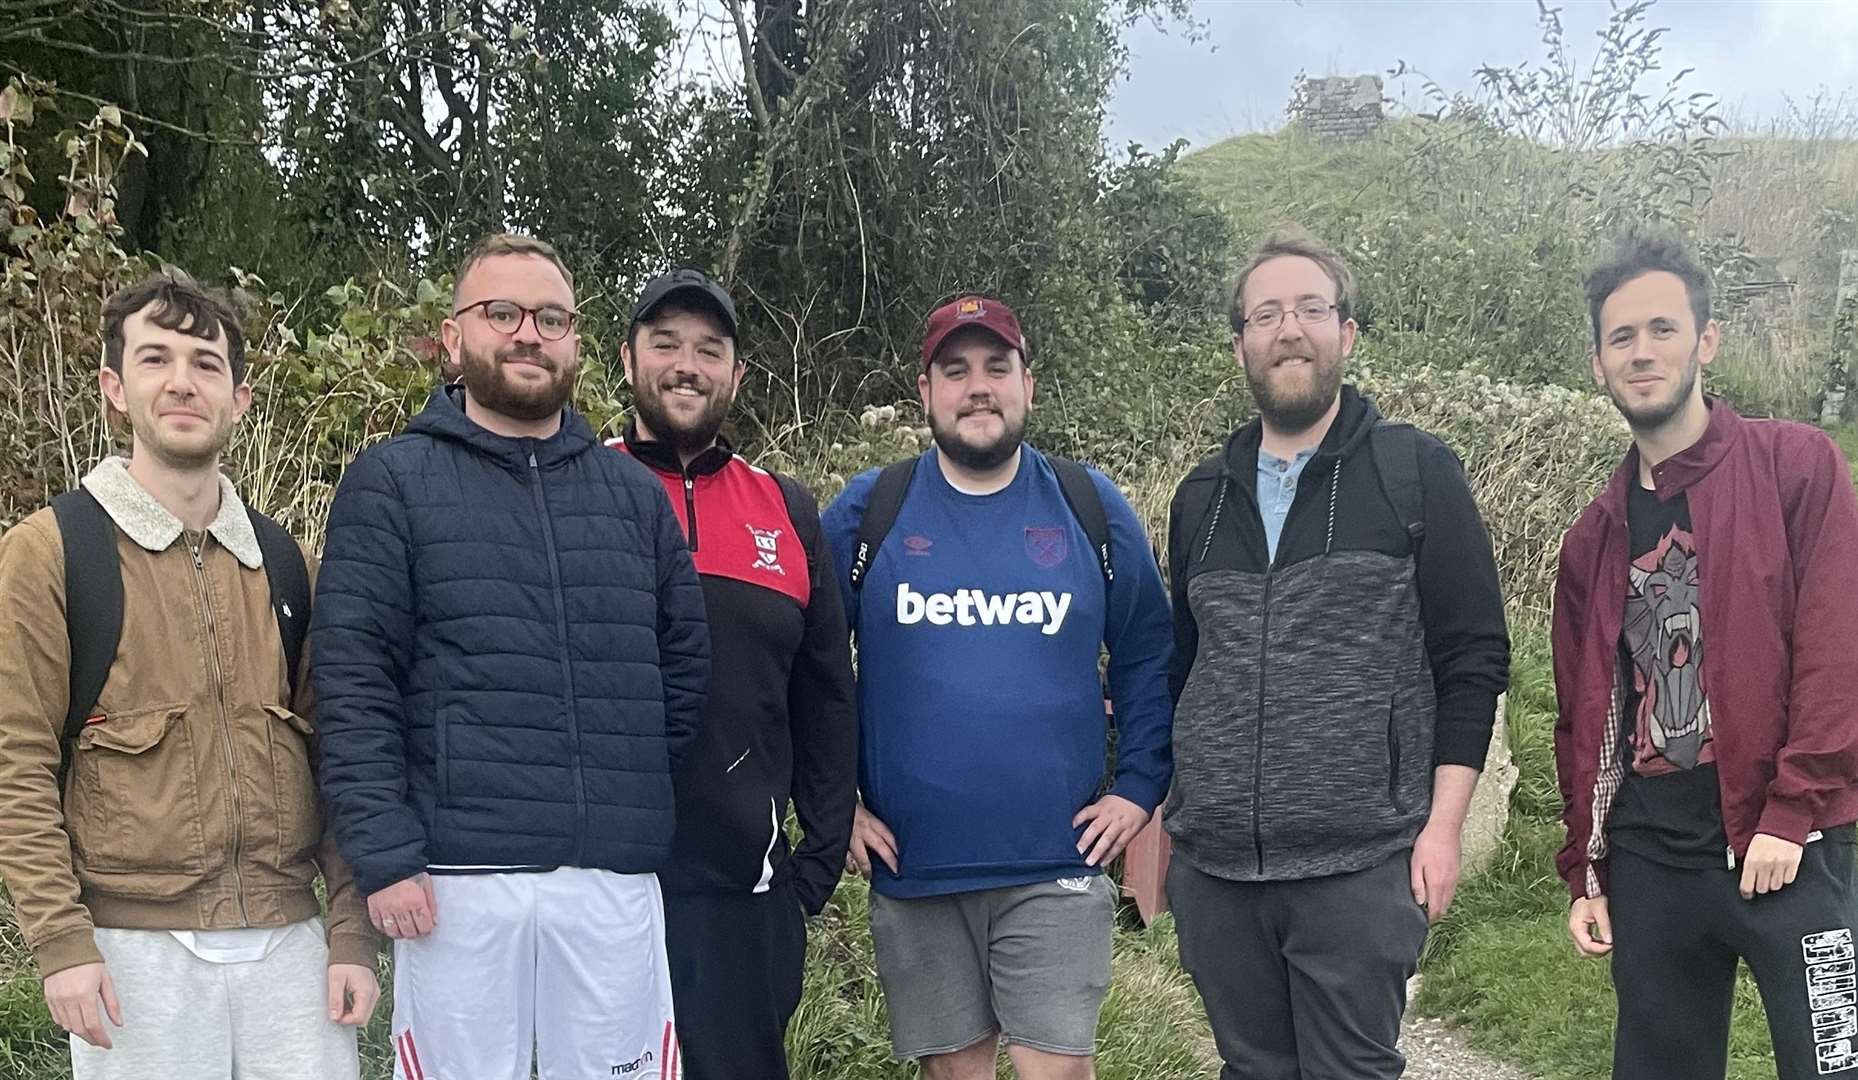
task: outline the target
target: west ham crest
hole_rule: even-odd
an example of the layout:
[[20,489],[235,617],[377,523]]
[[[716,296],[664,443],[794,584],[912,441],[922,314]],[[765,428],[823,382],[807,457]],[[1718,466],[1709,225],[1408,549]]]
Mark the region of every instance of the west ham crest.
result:
[[1025,550],[1031,561],[1040,568],[1052,568],[1063,562],[1068,554],[1068,531],[1061,527],[1028,527],[1025,531]]

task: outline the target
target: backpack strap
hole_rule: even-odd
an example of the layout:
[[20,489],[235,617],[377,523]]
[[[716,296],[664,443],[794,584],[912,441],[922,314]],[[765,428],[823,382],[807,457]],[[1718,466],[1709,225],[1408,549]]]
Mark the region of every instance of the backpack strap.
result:
[[912,458],[887,465],[880,473],[861,518],[849,572],[849,581],[853,591],[858,593],[883,541],[895,523],[911,481],[918,459]]
[[782,492],[788,516],[805,553],[811,585],[818,585],[816,552],[822,540],[816,500],[808,489],[799,481],[783,474],[770,472]]
[[1067,503],[1084,532],[1097,559],[1106,588],[1114,582],[1108,519],[1099,492],[1086,467],[1074,460],[1047,454],[1047,459],[1053,467]]
[[1420,471],[1418,430],[1410,424],[1378,420],[1370,432],[1370,448],[1384,494],[1400,519],[1408,535],[1412,554],[1417,558],[1425,536],[1424,487]]
[[254,527],[268,580],[272,605],[283,649],[288,683],[294,700],[304,641],[309,623],[312,603],[307,568],[302,551],[295,539],[273,519],[247,506],[247,513]]
[[63,544],[67,632],[70,653],[68,709],[62,730],[59,784],[61,792],[72,748],[100,697],[116,655],[122,628],[124,599],[115,523],[94,496],[81,485],[50,500]]

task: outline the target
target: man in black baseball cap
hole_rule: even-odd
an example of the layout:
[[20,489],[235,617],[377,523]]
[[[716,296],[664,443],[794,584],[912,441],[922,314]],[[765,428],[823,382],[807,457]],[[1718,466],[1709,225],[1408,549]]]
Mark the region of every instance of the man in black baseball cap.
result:
[[[622,360],[635,397],[636,413],[612,447],[633,455],[658,476],[682,525],[702,583],[712,642],[712,679],[698,734],[674,776],[677,824],[669,864],[659,871],[666,905],[666,938],[684,1080],[787,1080],[784,1031],[800,1000],[805,958],[805,915],[822,910],[840,878],[856,800],[856,720],[849,646],[836,576],[823,542],[814,497],[796,481],[756,468],[730,446],[719,430],[747,369],[736,342],[737,315],[729,294],[699,271],[680,269],[652,280],[637,299]],[[790,801],[802,835],[791,843],[784,826]]]

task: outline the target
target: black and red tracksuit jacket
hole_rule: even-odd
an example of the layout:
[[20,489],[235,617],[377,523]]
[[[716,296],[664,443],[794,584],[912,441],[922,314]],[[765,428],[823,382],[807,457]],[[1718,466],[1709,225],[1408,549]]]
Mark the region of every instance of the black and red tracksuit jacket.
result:
[[[646,464],[662,481],[687,539],[701,581],[711,636],[711,683],[695,741],[675,773],[676,827],[671,856],[658,876],[667,892],[790,890],[808,912],[818,913],[829,900],[842,873],[857,797],[857,718],[849,642],[835,572],[821,535],[815,498],[798,483],[757,468],[722,441],[683,467],[672,446],[640,438],[634,423],[608,445]],[[791,851],[784,824],[790,799],[802,836]]]

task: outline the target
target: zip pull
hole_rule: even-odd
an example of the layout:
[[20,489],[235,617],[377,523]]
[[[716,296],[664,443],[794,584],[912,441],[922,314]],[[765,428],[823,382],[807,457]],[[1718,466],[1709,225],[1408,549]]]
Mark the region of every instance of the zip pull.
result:
[[197,570],[203,570],[203,562],[201,545],[189,539],[188,546],[192,560]]
[[538,467],[536,458],[532,449],[528,455],[527,464],[531,469],[535,469]]
[[1736,855],[1733,846],[1731,845],[1726,847],[1726,853],[1727,869],[1733,872],[1736,868]]

